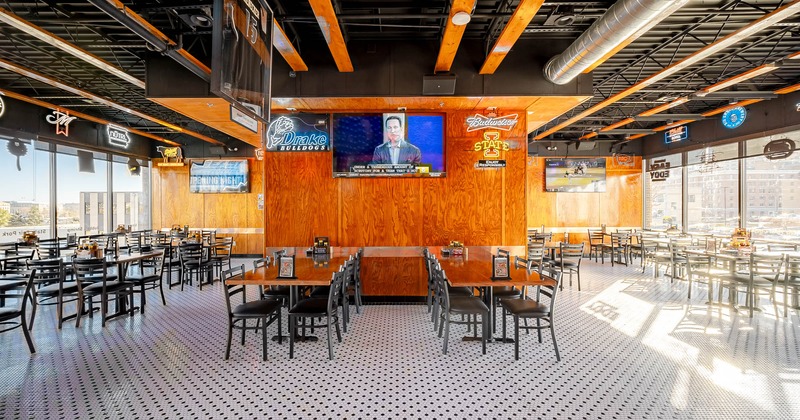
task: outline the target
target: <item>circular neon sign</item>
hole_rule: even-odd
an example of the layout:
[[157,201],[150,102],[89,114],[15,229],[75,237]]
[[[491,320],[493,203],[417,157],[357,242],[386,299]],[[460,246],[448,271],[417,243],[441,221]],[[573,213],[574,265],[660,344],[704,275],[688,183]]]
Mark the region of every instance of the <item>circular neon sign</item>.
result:
[[736,107],[725,111],[722,115],[722,122],[723,126],[729,129],[733,129],[738,127],[742,125],[746,118],[747,113],[745,107]]

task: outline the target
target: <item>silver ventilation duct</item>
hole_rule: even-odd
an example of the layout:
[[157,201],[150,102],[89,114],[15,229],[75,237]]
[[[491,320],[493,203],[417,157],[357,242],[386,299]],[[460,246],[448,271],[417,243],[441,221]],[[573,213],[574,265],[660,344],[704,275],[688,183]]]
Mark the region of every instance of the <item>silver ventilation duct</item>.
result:
[[615,48],[630,38],[639,36],[688,2],[690,0],[619,0],[585,32],[562,53],[549,61],[544,68],[544,75],[551,82],[561,85],[568,83]]

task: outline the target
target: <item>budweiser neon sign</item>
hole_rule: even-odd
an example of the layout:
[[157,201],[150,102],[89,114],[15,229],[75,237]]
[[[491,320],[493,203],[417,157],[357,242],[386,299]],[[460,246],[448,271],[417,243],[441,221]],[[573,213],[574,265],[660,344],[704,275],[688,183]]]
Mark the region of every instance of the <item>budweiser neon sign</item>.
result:
[[476,114],[473,116],[467,117],[466,121],[467,127],[467,132],[469,132],[486,129],[497,129],[505,131],[509,131],[517,124],[518,118],[518,114],[512,114],[500,117],[488,117],[480,114]]

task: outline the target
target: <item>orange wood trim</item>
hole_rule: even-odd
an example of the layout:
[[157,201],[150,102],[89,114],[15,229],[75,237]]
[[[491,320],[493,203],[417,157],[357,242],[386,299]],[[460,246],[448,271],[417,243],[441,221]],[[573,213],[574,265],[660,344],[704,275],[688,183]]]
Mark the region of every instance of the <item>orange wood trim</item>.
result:
[[[45,108],[54,110],[59,109],[64,109],[69,111],[70,115],[100,124],[105,125],[120,125],[115,123],[99,118],[63,107],[57,106],[53,104],[29,97],[10,91],[4,89],[0,89],[0,94]],[[167,144],[174,146],[181,146],[181,144],[166,139],[137,129],[128,129],[129,132]]]
[[793,92],[800,90],[800,83],[792,85],[791,85],[774,91],[775,94],[785,94]]
[[289,64],[293,71],[308,71],[308,67],[290,41],[282,28],[274,18],[273,21],[273,45],[278,51],[287,63]]
[[334,10],[330,0],[308,0],[311,6],[327,43],[340,72],[352,72],[354,71],[340,27]]
[[590,132],[580,137],[579,140],[587,140],[598,136],[598,133],[596,132]]
[[479,72],[481,74],[493,74],[543,4],[544,0],[522,0],[519,4],[496,41]]
[[466,25],[461,25],[457,26],[452,23],[452,19],[455,14],[459,12],[471,13],[474,4],[474,0],[454,0],[451,6],[435,67],[436,72],[445,72],[450,70],[465,30]]
[[704,88],[699,92],[710,93],[721,90],[749,79],[757,77],[775,70],[778,68],[775,64],[765,64],[728,78]]
[[685,103],[689,101],[689,97],[682,97],[668,103],[657,106],[648,110],[642,112],[637,116],[651,116],[665,111],[674,107]]
[[534,138],[540,140],[552,134],[629,96],[659,81],[693,65],[713,54],[731,46],[767,26],[772,25],[788,18],[800,12],[800,0],[795,0],[768,13],[720,39],[698,50],[677,62],[655,73],[641,81],[617,93],[541,133]]
[[762,99],[749,99],[751,100],[746,100],[738,102],[734,104],[727,105],[701,114],[702,116],[707,117],[715,115],[720,114],[728,110],[741,106],[746,106],[755,103],[763,101]]
[[601,132],[607,131],[626,125],[631,123],[635,121],[635,119],[629,117],[611,124],[605,127],[600,129]]

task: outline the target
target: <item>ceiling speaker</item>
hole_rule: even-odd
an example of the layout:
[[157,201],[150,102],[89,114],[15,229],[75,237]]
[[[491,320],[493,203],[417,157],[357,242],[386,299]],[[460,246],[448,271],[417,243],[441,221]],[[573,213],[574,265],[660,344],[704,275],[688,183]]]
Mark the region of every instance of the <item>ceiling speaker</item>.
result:
[[578,151],[585,151],[594,150],[595,148],[597,143],[594,141],[578,141],[576,145],[578,147],[576,147]]
[[79,150],[77,151],[78,163],[78,171],[88,173],[95,173],[93,155],[93,153],[88,151]]
[[456,76],[434,76],[423,76],[423,95],[453,95],[455,91]]
[[222,146],[209,146],[209,148],[210,154],[215,155],[222,155],[226,154],[226,147]]

